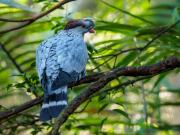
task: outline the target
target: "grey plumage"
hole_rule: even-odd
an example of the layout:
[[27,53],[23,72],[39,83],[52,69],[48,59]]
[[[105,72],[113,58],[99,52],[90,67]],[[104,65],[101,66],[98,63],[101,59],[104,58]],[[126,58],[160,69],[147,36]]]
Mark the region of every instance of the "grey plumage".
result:
[[[84,33],[88,31],[89,29],[85,32],[85,28],[80,28],[82,27],[78,25],[78,27],[75,27],[60,31],[59,33],[53,36],[42,42],[36,51],[36,67],[40,81],[45,92],[44,93],[44,101],[40,114],[40,118],[42,121],[46,121],[58,116],[58,115],[67,104],[67,85],[70,83],[78,81],[80,79],[85,76],[85,68],[88,57],[87,49],[83,39]],[[87,21],[89,25],[90,23],[89,22]]]

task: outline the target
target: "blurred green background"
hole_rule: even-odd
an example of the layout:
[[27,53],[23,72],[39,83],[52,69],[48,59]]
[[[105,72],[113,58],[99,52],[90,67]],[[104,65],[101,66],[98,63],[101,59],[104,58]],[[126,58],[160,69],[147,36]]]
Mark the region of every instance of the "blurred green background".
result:
[[[180,57],[180,24],[175,27],[152,43],[151,45],[142,50],[127,51],[125,54],[121,51],[133,48],[139,48],[143,47],[157,34],[180,19],[180,0],[80,0],[76,0],[75,2],[69,3],[29,25],[19,30],[6,33],[0,35],[0,41],[1,45],[0,54],[0,111],[4,111],[22,104],[38,96],[42,96],[43,92],[38,80],[35,68],[35,50],[41,41],[51,36],[59,30],[63,28],[66,22],[71,18],[77,18],[92,17],[96,22],[96,35],[88,34],[85,36],[90,58],[87,65],[87,74],[89,75],[100,72],[108,71],[118,67],[129,66],[137,66],[153,64],[166,58],[172,56]],[[120,77],[116,80],[114,80],[104,87],[101,91],[109,89],[109,92],[100,92],[95,95],[89,100],[78,108],[77,112],[71,116],[63,126],[61,131],[63,135],[116,135],[123,134],[127,135],[131,134],[144,135],[176,135],[180,134],[180,78],[179,69],[176,69],[139,82],[120,89],[114,87],[128,80],[133,80],[135,77]],[[38,120],[39,112],[41,105],[38,105],[26,111],[0,122],[0,134],[7,135],[19,134],[23,135],[35,134],[42,135],[46,134],[51,130],[53,121],[48,123],[43,123]],[[8,18],[18,20],[29,18],[39,13],[49,9],[59,1],[57,0],[0,0],[0,18]],[[69,89],[68,96],[69,102],[88,86],[88,84]],[[0,31],[19,25],[22,22],[6,22],[0,21]]]

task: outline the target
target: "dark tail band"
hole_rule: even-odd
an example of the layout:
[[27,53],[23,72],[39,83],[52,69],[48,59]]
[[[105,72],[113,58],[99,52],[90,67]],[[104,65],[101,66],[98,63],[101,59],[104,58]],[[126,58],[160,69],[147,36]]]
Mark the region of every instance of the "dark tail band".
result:
[[49,95],[44,98],[44,102],[42,106],[42,108],[40,114],[40,120],[43,121],[47,121],[58,116],[61,111],[66,107],[67,103],[67,86],[62,86],[64,87],[61,87],[55,90],[53,90],[52,94]]

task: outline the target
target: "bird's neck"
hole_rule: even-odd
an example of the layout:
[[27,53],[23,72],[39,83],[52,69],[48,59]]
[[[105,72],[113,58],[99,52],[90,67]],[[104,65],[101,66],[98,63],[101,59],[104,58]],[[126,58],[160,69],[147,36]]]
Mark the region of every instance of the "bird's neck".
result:
[[84,40],[84,33],[81,32],[76,29],[70,29],[68,30],[62,30],[57,33],[57,36],[66,36],[76,38],[83,38]]
[[66,29],[67,33],[71,33],[71,34],[79,36],[84,37],[84,32],[79,28],[76,28],[67,30]]
[[67,30],[75,34],[82,35],[84,35],[84,33],[80,30],[78,28],[74,29]]

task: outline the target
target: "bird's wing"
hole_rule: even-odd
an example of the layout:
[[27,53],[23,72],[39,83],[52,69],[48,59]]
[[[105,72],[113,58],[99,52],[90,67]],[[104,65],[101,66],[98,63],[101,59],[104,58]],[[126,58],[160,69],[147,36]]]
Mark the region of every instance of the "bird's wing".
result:
[[54,43],[56,43],[56,38],[53,37],[49,38],[41,43],[36,50],[36,69],[38,73],[38,75],[41,81],[44,76],[44,72],[46,67],[46,62],[49,56],[49,53],[51,48]]
[[42,77],[45,67],[45,63],[48,56],[49,49],[51,45],[50,43],[48,47],[48,44],[45,43],[48,41],[45,41],[41,43],[36,50],[36,69],[38,73],[39,78],[41,81]]

